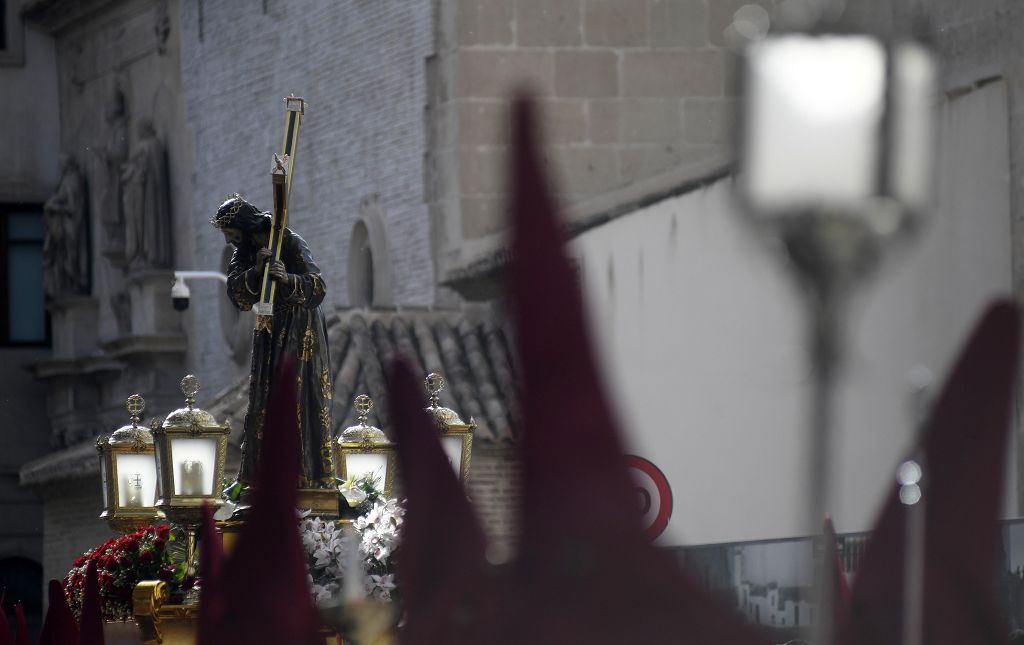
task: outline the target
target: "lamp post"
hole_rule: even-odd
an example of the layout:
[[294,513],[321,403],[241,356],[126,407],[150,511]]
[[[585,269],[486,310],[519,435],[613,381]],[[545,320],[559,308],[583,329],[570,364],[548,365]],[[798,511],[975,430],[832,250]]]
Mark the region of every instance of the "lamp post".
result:
[[[887,43],[869,35],[795,34],[774,35],[748,46],[744,58],[745,103],[741,122],[739,192],[747,214],[762,234],[774,242],[801,286],[808,311],[810,343],[809,360],[813,377],[807,429],[808,467],[805,484],[809,499],[805,530],[810,534],[818,533],[832,495],[833,395],[842,357],[842,320],[852,288],[875,272],[888,249],[913,234],[928,211],[932,188],[933,108],[937,73],[932,55],[922,46],[912,42]],[[818,633],[815,642],[832,643],[832,567],[822,566],[819,581]]]
[[435,427],[440,433],[440,440],[445,453],[456,474],[465,487],[468,483],[472,452],[473,430],[477,427],[472,417],[467,425],[454,410],[441,406],[439,402],[439,394],[447,386],[444,377],[436,373],[430,373],[423,381],[429,396],[430,403],[426,410],[433,421]]
[[216,510],[223,502],[220,493],[230,427],[229,423],[219,424],[209,412],[194,408],[195,397],[200,387],[199,379],[193,375],[186,375],[179,384],[186,399],[186,406],[169,413],[162,423],[154,420],[152,425],[161,494],[156,504],[171,521],[183,527],[187,535],[186,575],[195,577],[195,558],[196,532],[201,522],[203,504],[208,503]]
[[138,394],[132,394],[125,402],[132,421],[108,436],[99,436],[96,445],[99,456],[103,489],[104,509],[100,517],[108,522],[112,530],[124,534],[132,532],[140,525],[152,524],[164,518],[164,514],[155,507],[157,492],[157,478],[153,437],[147,429],[139,426],[140,414],[145,408],[145,400]]
[[368,395],[359,395],[353,401],[358,414],[358,423],[345,429],[335,443],[335,462],[338,477],[344,481],[354,480],[369,475],[383,484],[382,492],[387,499],[393,497],[396,452],[394,445],[380,429],[368,424],[368,415],[375,404]]

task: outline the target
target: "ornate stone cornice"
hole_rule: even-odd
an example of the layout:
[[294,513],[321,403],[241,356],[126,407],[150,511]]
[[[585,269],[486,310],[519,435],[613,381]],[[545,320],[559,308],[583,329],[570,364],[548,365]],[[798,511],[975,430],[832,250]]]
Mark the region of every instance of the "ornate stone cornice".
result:
[[21,14],[27,22],[41,27],[49,32],[54,33],[91,15],[100,11],[110,5],[115,4],[114,0],[25,0],[22,5]]

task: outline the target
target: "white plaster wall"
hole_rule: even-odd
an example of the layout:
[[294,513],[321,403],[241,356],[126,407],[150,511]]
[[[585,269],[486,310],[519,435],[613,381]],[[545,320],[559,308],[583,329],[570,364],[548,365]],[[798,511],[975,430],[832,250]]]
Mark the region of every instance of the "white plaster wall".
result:
[[[705,543],[799,535],[804,515],[804,406],[808,391],[800,301],[780,265],[746,227],[731,197],[731,179],[659,203],[581,235],[574,244],[582,264],[590,311],[608,382],[629,433],[630,450],[658,464],[669,479],[676,500],[671,522],[661,541],[666,544]],[[850,319],[849,362],[839,399],[835,497],[830,504],[839,532],[868,530],[912,434],[906,374],[920,363],[943,375],[986,301],[1011,289],[1007,108],[1005,84],[995,82],[942,106],[938,206],[932,221],[915,244],[892,261],[862,296]],[[1017,508],[1012,485],[1007,508]]]

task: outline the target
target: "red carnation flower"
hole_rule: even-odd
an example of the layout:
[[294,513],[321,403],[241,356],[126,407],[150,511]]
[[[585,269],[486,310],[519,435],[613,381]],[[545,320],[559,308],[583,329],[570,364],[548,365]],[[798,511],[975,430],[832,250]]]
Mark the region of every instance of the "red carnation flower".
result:
[[81,556],[74,561],[74,567],[80,567],[84,565],[87,559],[83,556]]
[[165,524],[157,527],[156,530],[156,536],[160,539],[165,541],[169,539],[170,533],[170,527]]
[[153,551],[145,550],[140,553],[139,559],[142,564],[151,564],[154,559]]
[[165,546],[165,539],[158,537],[153,540],[153,544],[154,550],[158,553],[162,552]]

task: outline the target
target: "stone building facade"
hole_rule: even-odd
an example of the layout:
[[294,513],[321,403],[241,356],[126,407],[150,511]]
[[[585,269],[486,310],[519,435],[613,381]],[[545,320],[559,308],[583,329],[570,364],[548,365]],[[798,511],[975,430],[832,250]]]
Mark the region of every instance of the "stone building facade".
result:
[[[30,628],[38,626],[41,615],[41,577],[43,554],[43,507],[36,492],[19,486],[19,472],[23,464],[47,454],[51,446],[47,413],[47,387],[34,379],[26,367],[45,358],[49,352],[45,344],[46,333],[39,259],[42,238],[24,249],[35,253],[35,267],[17,267],[9,226],[12,217],[25,220],[41,234],[43,204],[58,186],[59,122],[57,80],[54,74],[56,51],[52,38],[18,20],[16,3],[6,3],[0,9],[6,13],[0,27],[0,92],[5,98],[0,104],[1,137],[7,150],[5,166],[0,173],[0,264],[3,275],[0,290],[3,303],[0,326],[0,433],[0,579],[8,589],[8,599],[24,600]],[[29,327],[11,335],[12,320],[19,316]],[[23,275],[10,271],[14,268],[30,269]],[[29,297],[19,304],[16,293]],[[34,315],[23,310],[32,306]]]
[[[0,439],[25,448],[0,466],[0,484],[12,490],[19,470],[22,496],[40,494],[46,504],[9,543],[41,565],[43,578],[61,576],[76,553],[102,540],[97,469],[91,437],[122,425],[124,397],[138,390],[148,399],[147,414],[161,415],[177,405],[176,381],[188,370],[205,381],[200,404],[230,417],[240,414],[239,387],[247,376],[250,322],[231,308],[217,283],[192,282],[192,306],[182,315],[169,309],[170,270],[224,270],[228,250],[207,221],[226,194],[237,191],[265,209],[270,202],[270,156],[280,148],[284,95],[294,92],[309,101],[296,160],[289,225],[309,242],[327,282],[336,374],[343,374],[348,355],[379,369],[396,337],[394,318],[433,325],[437,316],[487,319],[508,345],[498,303],[507,190],[503,172],[509,141],[508,96],[523,83],[537,95],[544,120],[546,152],[575,232],[587,230],[728,173],[737,63],[725,36],[737,10],[751,3],[773,16],[783,0],[335,0],[236,2],[228,0],[30,0],[24,3],[26,68],[0,67],[0,83],[34,98],[31,118],[0,119],[4,140],[44,142],[37,157],[15,153],[16,165],[0,171],[0,202],[39,205],[59,188],[59,152],[74,155],[88,185],[92,245],[89,292],[51,302],[52,349],[11,350],[0,377],[19,386],[38,414],[18,405],[0,409],[9,428]],[[1010,98],[1011,168],[1017,168],[1021,144],[1019,42],[1011,36],[1024,20],[1009,0],[947,1],[932,10],[934,35],[950,71],[943,87],[951,92],[997,74],[1007,79]],[[154,141],[164,157],[170,261],[140,268],[125,252],[124,168]],[[491,533],[506,547],[515,531],[508,509],[516,504],[515,432],[497,430],[502,414],[513,429],[513,387],[497,393],[502,405],[476,448],[472,492]],[[847,7],[847,22],[882,29],[903,25],[914,2],[872,0]],[[433,342],[455,348],[439,365],[471,366],[473,334],[447,333],[430,326]],[[443,402],[469,416],[474,405],[487,405],[494,392],[470,389]],[[1022,276],[1018,211],[1024,186],[1013,182],[1014,276]],[[351,387],[374,387],[361,366],[350,377]],[[350,354],[341,338],[360,338],[362,349]],[[336,430],[351,416],[345,406],[335,411]],[[27,380],[17,363],[30,364],[37,382]],[[363,312],[366,331],[353,322],[353,309]]]
[[[43,499],[41,553],[42,579],[62,578],[75,554],[106,539],[110,532],[98,518],[101,507],[95,437],[124,425],[126,397],[136,391],[145,393],[148,417],[174,409],[181,398],[176,385],[185,371],[187,338],[180,318],[166,297],[174,262],[190,255],[187,236],[179,234],[188,210],[191,181],[191,143],[184,117],[177,32],[178,3],[138,0],[127,2],[21,2],[21,16],[27,29],[40,34],[55,52],[48,69],[39,70],[37,78],[54,82],[57,119],[46,128],[59,135],[59,155],[72,165],[63,165],[55,156],[46,162],[58,178],[48,189],[44,209],[45,238],[44,269],[51,341],[49,350],[25,367],[48,394],[44,405],[36,408],[45,422],[50,453],[20,465],[20,484]],[[70,213],[83,213],[84,224],[69,231],[59,224]],[[37,104],[47,104],[34,88],[26,94]],[[67,201],[81,201],[80,210],[68,209]]]
[[721,168],[730,155],[729,135],[735,90],[733,54],[725,47],[722,34],[743,2],[732,0],[514,0],[461,0],[439,3],[437,61],[430,68],[437,118],[433,123],[431,153],[435,160],[430,202],[434,216],[439,280],[460,290],[468,299],[493,297],[493,273],[500,266],[506,190],[504,173],[509,133],[508,97],[517,87],[527,88],[537,96],[544,120],[545,151],[564,202],[572,204],[571,221],[578,226],[630,208],[639,201]]

